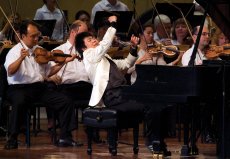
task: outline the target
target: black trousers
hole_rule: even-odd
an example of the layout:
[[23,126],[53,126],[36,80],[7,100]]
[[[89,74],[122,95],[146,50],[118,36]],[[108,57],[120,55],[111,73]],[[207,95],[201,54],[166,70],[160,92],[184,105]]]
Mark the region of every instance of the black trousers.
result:
[[135,101],[127,99],[124,99],[122,96],[122,87],[117,87],[119,88],[109,89],[111,90],[106,90],[103,96],[103,101],[106,107],[111,108],[115,110],[117,110],[119,119],[119,124],[123,125],[132,124],[133,121],[141,121],[143,118],[143,113],[144,105],[141,104]]
[[72,84],[63,84],[58,86],[57,89],[60,93],[61,92],[69,97],[73,100],[87,100],[89,101],[91,95],[92,89],[92,84],[89,83],[84,81],[80,81]]
[[7,97],[11,103],[12,105],[12,110],[10,114],[9,133],[12,135],[17,135],[19,132],[19,127],[21,124],[21,120],[19,119],[24,119],[25,115],[26,112],[28,108],[34,104],[31,103],[36,102],[40,102],[44,103],[46,107],[51,108],[57,115],[59,119],[61,131],[60,138],[67,138],[76,127],[75,115],[74,106],[73,102],[66,96],[61,93],[55,91],[51,89],[48,89],[46,84],[44,83],[35,83],[31,84],[28,84],[10,85],[7,93]]

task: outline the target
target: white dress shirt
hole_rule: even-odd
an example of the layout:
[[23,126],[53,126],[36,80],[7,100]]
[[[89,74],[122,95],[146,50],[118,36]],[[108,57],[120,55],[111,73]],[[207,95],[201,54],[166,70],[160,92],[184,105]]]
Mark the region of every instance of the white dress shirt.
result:
[[42,8],[37,9],[34,19],[35,20],[48,20],[55,19],[56,21],[55,27],[53,31],[51,39],[56,40],[63,40],[64,37],[67,32],[67,28],[65,27],[67,27],[65,23],[64,19],[60,10],[56,8],[55,9],[53,12],[50,11],[45,4],[44,4]]
[[[181,61],[183,66],[188,66],[189,62],[191,58],[192,53],[194,49],[194,45],[184,53],[182,57],[182,61]],[[207,59],[204,55],[201,50],[197,49],[197,51],[195,61],[195,65],[201,65],[203,64],[203,60],[207,60]]]
[[[57,74],[58,76],[62,78],[62,84],[70,84],[75,83],[81,81],[89,82],[89,78],[84,65],[83,61],[78,61],[80,60],[76,59],[73,61],[69,62],[61,68],[61,69]],[[67,42],[54,49],[55,50],[61,50],[66,54],[78,54],[74,46],[67,40]]]
[[[43,82],[44,80],[44,78],[43,77],[48,75],[49,74],[50,66],[49,64],[45,64],[41,65],[36,62],[34,58],[34,54],[33,53],[36,48],[40,46],[37,46],[39,45],[35,46],[31,49],[28,49],[29,51],[30,56],[25,57],[16,73],[10,76],[9,75],[8,73],[7,78],[9,85],[18,84],[28,84],[38,82]],[[6,59],[4,65],[6,69],[7,73],[8,72],[8,68],[11,64],[17,60],[21,55],[21,51],[22,47],[21,43],[19,43],[13,47],[8,53],[6,57]]]
[[96,12],[99,11],[129,11],[129,10],[126,4],[123,3],[118,0],[117,1],[117,2],[114,6],[109,3],[108,0],[101,0],[100,2],[96,3],[92,9],[91,18],[91,24],[93,24]]

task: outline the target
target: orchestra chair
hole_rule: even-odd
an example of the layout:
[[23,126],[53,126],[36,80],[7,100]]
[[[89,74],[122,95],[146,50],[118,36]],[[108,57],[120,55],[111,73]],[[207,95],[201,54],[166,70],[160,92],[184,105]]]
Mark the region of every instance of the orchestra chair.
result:
[[92,107],[94,108],[87,108],[83,110],[83,123],[86,127],[87,138],[88,142],[88,146],[87,151],[88,155],[92,155],[92,148],[93,130],[94,128],[101,129],[106,129],[108,133],[108,137],[109,151],[112,156],[116,156],[117,154],[118,133],[118,130],[124,128],[133,128],[133,150],[134,154],[138,154],[139,149],[138,144],[139,128],[139,124],[141,120],[137,118],[130,118],[130,114],[127,114],[127,119],[123,120],[125,118],[119,119],[119,115],[117,111],[116,110],[104,107],[102,108],[98,108]]

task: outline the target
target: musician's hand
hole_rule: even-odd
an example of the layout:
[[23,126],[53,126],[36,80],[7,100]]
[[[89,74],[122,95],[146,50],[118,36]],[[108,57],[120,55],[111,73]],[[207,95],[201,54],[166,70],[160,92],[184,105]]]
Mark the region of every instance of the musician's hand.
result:
[[136,64],[140,64],[145,61],[150,60],[152,60],[152,56],[153,58],[152,54],[151,54],[147,52],[145,52],[145,54],[140,58],[136,61]]
[[172,45],[171,39],[167,39],[169,38],[165,39],[161,41],[163,45],[168,46],[168,45]]
[[23,61],[27,55],[28,57],[29,55],[29,51],[24,49],[24,47],[21,51],[21,56],[20,57]]
[[42,40],[45,41],[50,41],[50,38],[47,36],[42,36]]
[[110,16],[108,19],[108,20],[110,23],[115,22],[117,22],[117,17],[115,16]]
[[71,54],[72,57],[68,57],[65,59],[65,63],[71,62],[72,61],[77,58],[77,55],[75,54]]
[[139,38],[133,35],[132,34],[130,41],[132,47],[136,47],[137,46],[139,42]]
[[57,75],[54,75],[46,79],[46,81],[50,81],[51,83],[51,81],[55,83],[56,85],[60,85],[62,81],[62,78],[61,77]]

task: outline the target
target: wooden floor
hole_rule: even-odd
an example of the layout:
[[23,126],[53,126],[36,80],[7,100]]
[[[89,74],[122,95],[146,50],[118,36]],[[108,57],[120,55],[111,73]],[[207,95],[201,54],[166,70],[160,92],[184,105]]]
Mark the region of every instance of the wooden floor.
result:
[[[26,149],[25,142],[25,138],[23,134],[19,136],[20,143],[19,148],[15,150],[4,150],[4,145],[6,141],[5,137],[0,137],[0,159],[61,159],[110,159],[108,158],[115,159],[151,159],[152,155],[149,150],[145,147],[144,143],[144,139],[142,135],[142,129],[140,131],[139,143],[140,149],[138,155],[133,155],[132,146],[128,145],[132,143],[132,131],[130,130],[123,132],[119,138],[118,151],[118,156],[111,156],[108,151],[107,145],[106,143],[102,144],[93,144],[93,152],[91,157],[87,155],[86,151],[87,147],[87,142],[86,135],[84,131],[84,128],[82,124],[79,125],[78,131],[76,131],[75,136],[76,138],[84,143],[84,146],[75,148],[69,147],[71,148],[59,148],[52,145],[51,142],[50,137],[48,132],[43,130],[47,130],[45,118],[41,123],[41,127],[42,131],[36,136],[31,135],[31,147]],[[201,159],[213,159],[217,158],[215,154],[216,154],[216,149],[214,144],[203,144],[198,140],[199,155],[195,156],[184,157],[182,158],[189,159],[194,159],[192,158]],[[178,138],[167,138],[166,141],[168,148],[172,152],[172,156],[166,158],[171,158],[175,159],[180,158],[180,151],[182,142],[178,142]],[[101,133],[101,137],[105,139],[107,134],[103,131]],[[142,126],[140,124],[140,129]]]

